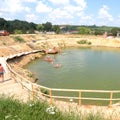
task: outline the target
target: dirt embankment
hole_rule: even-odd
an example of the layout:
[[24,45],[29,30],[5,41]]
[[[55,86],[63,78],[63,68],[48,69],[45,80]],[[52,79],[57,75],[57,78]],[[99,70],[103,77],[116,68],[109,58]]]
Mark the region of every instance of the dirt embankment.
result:
[[[0,36],[0,56],[10,56],[10,55],[19,53],[33,50],[37,49],[41,49],[41,50],[54,47],[55,46],[61,48],[61,49],[65,47],[78,47],[82,46],[86,47],[87,46],[92,47],[97,46],[112,47],[119,48],[120,46],[120,39],[118,38],[105,38],[101,36],[102,37],[91,36],[73,35],[56,35],[38,34],[25,34],[23,35],[16,35],[4,36]],[[25,56],[9,61],[9,63],[16,71],[17,72],[24,76],[29,76],[27,75],[32,73],[27,72],[22,67],[29,62],[39,57],[41,57],[42,54],[40,53],[35,53],[37,54],[32,54]],[[83,40],[81,41],[87,41],[87,43],[83,44],[78,44],[78,40],[79,41]],[[22,42],[18,40],[22,39]],[[19,36],[20,39],[18,39]],[[17,37],[17,40],[16,38]],[[89,43],[91,44],[88,44]]]
[[[115,47],[119,48],[120,46],[120,38],[106,38],[98,36],[99,37],[94,36],[90,36],[74,35],[56,35],[38,34],[25,34],[23,35],[16,35],[4,36],[0,36],[0,56],[7,56],[11,54],[14,54],[20,52],[29,51],[35,49],[44,49],[55,46],[62,48],[62,47],[66,47],[73,46],[73,47],[78,46],[100,46],[111,47]],[[90,44],[78,44],[77,41],[82,41],[80,40],[86,41],[92,43]],[[23,42],[19,41],[20,40],[15,38],[18,37],[22,38]]]

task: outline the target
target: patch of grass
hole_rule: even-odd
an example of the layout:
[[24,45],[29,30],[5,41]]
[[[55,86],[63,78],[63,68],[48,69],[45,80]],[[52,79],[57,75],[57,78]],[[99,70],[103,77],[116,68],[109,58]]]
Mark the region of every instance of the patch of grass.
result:
[[21,43],[26,41],[22,38],[23,37],[18,36],[15,36],[14,39],[16,41]]
[[34,101],[30,101],[26,103],[21,102],[17,100],[13,100],[12,98],[8,98],[0,96],[0,120],[106,120],[108,119],[104,119],[100,114],[91,114],[90,112],[90,114],[86,116],[82,116],[81,114],[77,115],[74,115],[76,114],[69,112],[68,114],[67,112],[63,113],[61,112],[54,106],[53,105],[51,106],[47,103],[46,102]]
[[79,44],[86,44],[91,45],[93,43],[86,41],[88,40],[81,40],[76,42]]
[[58,43],[58,46],[61,48],[66,48],[66,46],[65,41],[60,41],[62,42]]
[[101,114],[100,113],[96,113],[96,114],[91,113],[87,115],[86,120],[104,120]]
[[33,78],[34,78],[34,77],[33,73],[30,73],[30,71],[27,75],[28,77]]
[[0,113],[3,113],[1,114],[0,115],[0,119],[3,120],[66,120],[67,118],[62,115],[63,114],[58,111],[53,111],[56,113],[52,114],[47,112],[46,109],[50,107],[49,106],[47,103],[42,103],[38,101],[36,102],[31,101],[27,103],[22,103],[19,101],[13,100],[10,98],[0,98]]
[[48,95],[49,93],[49,91],[43,88],[39,89],[41,90],[41,92]]
[[35,35],[30,35],[30,37],[35,38]]

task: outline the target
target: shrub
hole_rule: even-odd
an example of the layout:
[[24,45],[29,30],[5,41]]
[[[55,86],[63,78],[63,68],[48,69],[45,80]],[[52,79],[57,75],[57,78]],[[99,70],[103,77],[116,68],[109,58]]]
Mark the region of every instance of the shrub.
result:
[[33,74],[29,72],[27,75],[28,77],[33,78],[35,76]]
[[46,89],[42,88],[41,89],[40,88],[41,92],[48,95],[49,93],[50,92]]
[[88,45],[91,45],[93,43],[89,42],[88,41]]
[[86,41],[88,40],[81,40],[76,42],[79,44],[86,44],[91,45],[93,43]]
[[14,33],[17,34],[23,34],[22,30],[15,30]]
[[16,41],[22,43],[20,42],[25,42],[25,40],[19,36],[15,36],[14,39]]
[[86,44],[88,42],[85,40],[80,40],[82,41],[77,41],[78,44]]

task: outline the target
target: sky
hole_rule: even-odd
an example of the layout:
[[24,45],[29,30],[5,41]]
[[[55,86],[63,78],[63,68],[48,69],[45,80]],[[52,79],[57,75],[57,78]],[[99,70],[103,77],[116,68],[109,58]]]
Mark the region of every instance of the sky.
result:
[[31,22],[33,22],[37,24],[41,24],[43,23],[50,22],[54,25],[92,25],[103,26],[101,25],[109,26],[113,26],[120,27],[120,5],[120,0],[0,0],[0,17],[5,19],[6,20],[14,20],[16,19]]

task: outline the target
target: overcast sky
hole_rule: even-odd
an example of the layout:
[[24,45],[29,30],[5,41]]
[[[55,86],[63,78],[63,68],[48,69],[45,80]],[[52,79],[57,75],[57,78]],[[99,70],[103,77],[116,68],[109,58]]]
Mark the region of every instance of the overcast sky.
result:
[[120,0],[0,0],[0,17],[1,17],[7,20],[16,20],[14,19],[24,20],[29,22],[33,22],[39,24],[43,23],[50,22],[53,24],[63,24],[82,25],[99,25],[116,26],[120,27]]

